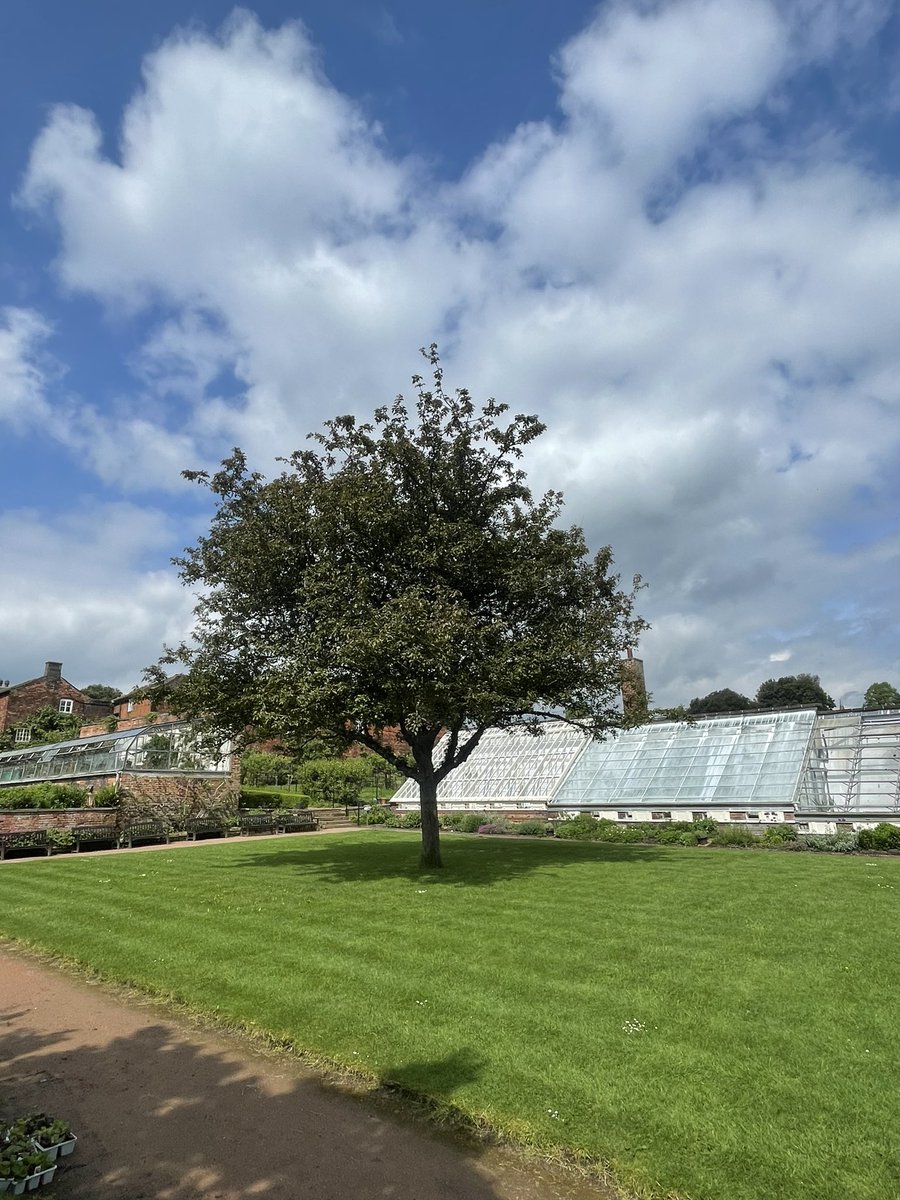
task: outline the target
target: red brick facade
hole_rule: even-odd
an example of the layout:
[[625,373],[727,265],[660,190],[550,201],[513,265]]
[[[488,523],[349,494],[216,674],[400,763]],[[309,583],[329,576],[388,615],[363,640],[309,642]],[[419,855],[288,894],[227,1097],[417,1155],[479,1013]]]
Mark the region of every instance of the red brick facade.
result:
[[47,662],[43,676],[17,684],[0,688],[0,733],[12,726],[19,726],[42,708],[49,706],[56,711],[65,711],[85,721],[94,720],[109,712],[110,706],[104,702],[93,700],[61,676],[61,663]]

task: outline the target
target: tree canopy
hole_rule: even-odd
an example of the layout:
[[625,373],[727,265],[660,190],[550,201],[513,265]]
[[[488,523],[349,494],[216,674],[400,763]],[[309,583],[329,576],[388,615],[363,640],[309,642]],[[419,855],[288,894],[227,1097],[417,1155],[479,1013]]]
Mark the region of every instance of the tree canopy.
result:
[[[200,591],[192,642],[166,654],[161,664],[184,663],[189,670],[179,686],[179,711],[218,736],[332,736],[346,745],[358,740],[420,786],[424,865],[440,866],[437,784],[469,757],[488,728],[531,723],[542,715],[563,715],[594,735],[620,723],[620,656],[646,626],[634,613],[635,588],[621,589],[609,546],[590,557],[582,530],[558,525],[563,499],[558,491],[533,499],[520,463],[524,448],[545,430],[536,416],[507,416],[508,406],[491,399],[477,408],[466,389],[447,394],[435,346],[427,350],[433,385],[414,375],[415,402],[399,397],[364,424],[347,415],[327,422],[311,447],[292,453],[279,477],[266,481],[237,448],[216,473],[185,471],[217,498],[209,532],[177,562],[184,582]],[[385,732],[397,728],[412,752],[408,759],[392,748]]]
[[111,702],[118,698],[122,694],[121,690],[109,685],[94,683],[78,689],[93,700]]
[[755,707],[754,702],[747,697],[728,688],[724,688],[710,693],[703,697],[692,699],[687,711],[692,714],[707,714],[742,711],[749,710]]
[[806,705],[833,710],[835,702],[822,688],[819,676],[801,673],[797,675],[770,679],[762,683],[757,691],[756,702],[762,708],[776,708]]
[[875,682],[870,685],[865,694],[864,707],[868,709],[892,708],[900,707],[900,693],[894,686],[887,682]]

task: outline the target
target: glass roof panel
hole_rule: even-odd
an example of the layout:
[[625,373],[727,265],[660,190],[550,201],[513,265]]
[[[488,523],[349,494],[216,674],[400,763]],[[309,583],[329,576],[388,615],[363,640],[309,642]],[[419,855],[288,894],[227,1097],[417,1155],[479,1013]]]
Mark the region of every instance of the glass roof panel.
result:
[[[513,803],[547,803],[558,782],[588,743],[585,734],[563,722],[549,722],[542,725],[543,733],[534,735],[521,728],[488,730],[470,758],[453,772],[439,785],[438,798],[441,804],[457,802],[485,803],[501,799]],[[408,779],[392,799],[399,802],[418,800],[418,785]],[[440,762],[443,752],[443,741],[435,749],[434,762]]]
[[27,747],[0,753],[0,784],[37,782],[49,779],[57,780],[92,775],[113,775],[123,771],[175,771],[226,772],[230,767],[230,757],[226,754],[218,762],[196,747],[190,726],[183,722],[173,722],[40,746]]
[[613,735],[606,741],[589,743],[552,798],[551,805],[563,808],[610,805],[626,800],[630,806],[672,800],[684,805],[700,805],[733,800],[738,795],[747,806],[774,793],[792,803],[805,761],[815,720],[813,709],[788,713],[747,714],[699,721],[654,723]]

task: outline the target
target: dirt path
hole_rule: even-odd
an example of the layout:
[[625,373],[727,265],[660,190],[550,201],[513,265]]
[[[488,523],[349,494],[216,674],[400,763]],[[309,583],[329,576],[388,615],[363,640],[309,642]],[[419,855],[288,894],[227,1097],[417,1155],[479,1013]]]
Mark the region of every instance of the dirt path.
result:
[[7,947],[0,949],[0,1117],[37,1109],[54,1112],[69,1118],[81,1138],[76,1152],[49,1191],[58,1200],[242,1200],[515,1200],[600,1200],[607,1192],[554,1170],[538,1170],[505,1152],[467,1147],[442,1139],[373,1103],[346,1095],[290,1060],[259,1054],[243,1042],[176,1022],[147,1004],[127,999]]

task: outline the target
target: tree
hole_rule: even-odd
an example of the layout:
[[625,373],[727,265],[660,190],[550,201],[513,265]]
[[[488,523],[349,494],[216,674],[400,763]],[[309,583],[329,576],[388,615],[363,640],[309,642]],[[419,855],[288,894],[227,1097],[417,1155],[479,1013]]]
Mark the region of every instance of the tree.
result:
[[298,773],[298,779],[305,794],[316,803],[330,806],[353,805],[358,803],[363,789],[370,781],[370,771],[368,765],[359,758],[346,759],[328,759],[314,760],[303,764]]
[[705,697],[691,699],[688,711],[692,714],[706,714],[732,712],[749,710],[755,707],[753,702],[747,697],[728,688],[709,693]]
[[888,682],[877,682],[870,685],[865,694],[864,705],[865,709],[895,708],[900,706],[900,692]]
[[762,708],[778,708],[807,705],[832,710],[835,706],[835,701],[826,694],[817,675],[799,674],[766,681],[759,686],[756,698],[758,706]]
[[[215,739],[252,731],[252,737],[329,734],[347,746],[358,740],[420,786],[423,865],[441,866],[436,788],[445,777],[472,754],[487,729],[525,723],[539,736],[539,717],[562,714],[594,736],[623,721],[618,706],[621,655],[646,626],[633,612],[634,591],[621,590],[608,546],[591,559],[581,529],[557,527],[563,497],[554,491],[534,500],[519,464],[524,448],[545,430],[536,416],[503,417],[508,407],[491,399],[478,409],[465,389],[447,395],[435,346],[425,353],[433,371],[433,389],[414,375],[415,401],[411,409],[401,395],[364,425],[347,415],[326,423],[315,448],[294,452],[271,482],[248,470],[245,454],[237,448],[216,473],[184,472],[209,490],[218,503],[207,534],[177,562],[184,583],[200,590],[192,642],[167,653],[148,679],[162,682],[162,665],[181,661],[189,669],[179,685],[179,710]],[[392,749],[384,731],[398,729],[410,749],[410,759]]]
[[255,788],[267,785],[276,785],[293,781],[297,767],[293,759],[285,755],[269,752],[251,751],[241,755],[240,768],[242,784],[250,788]]
[[111,685],[97,684],[91,684],[80,689],[83,693],[92,699],[98,701],[108,702],[110,703],[121,696],[121,691]]

